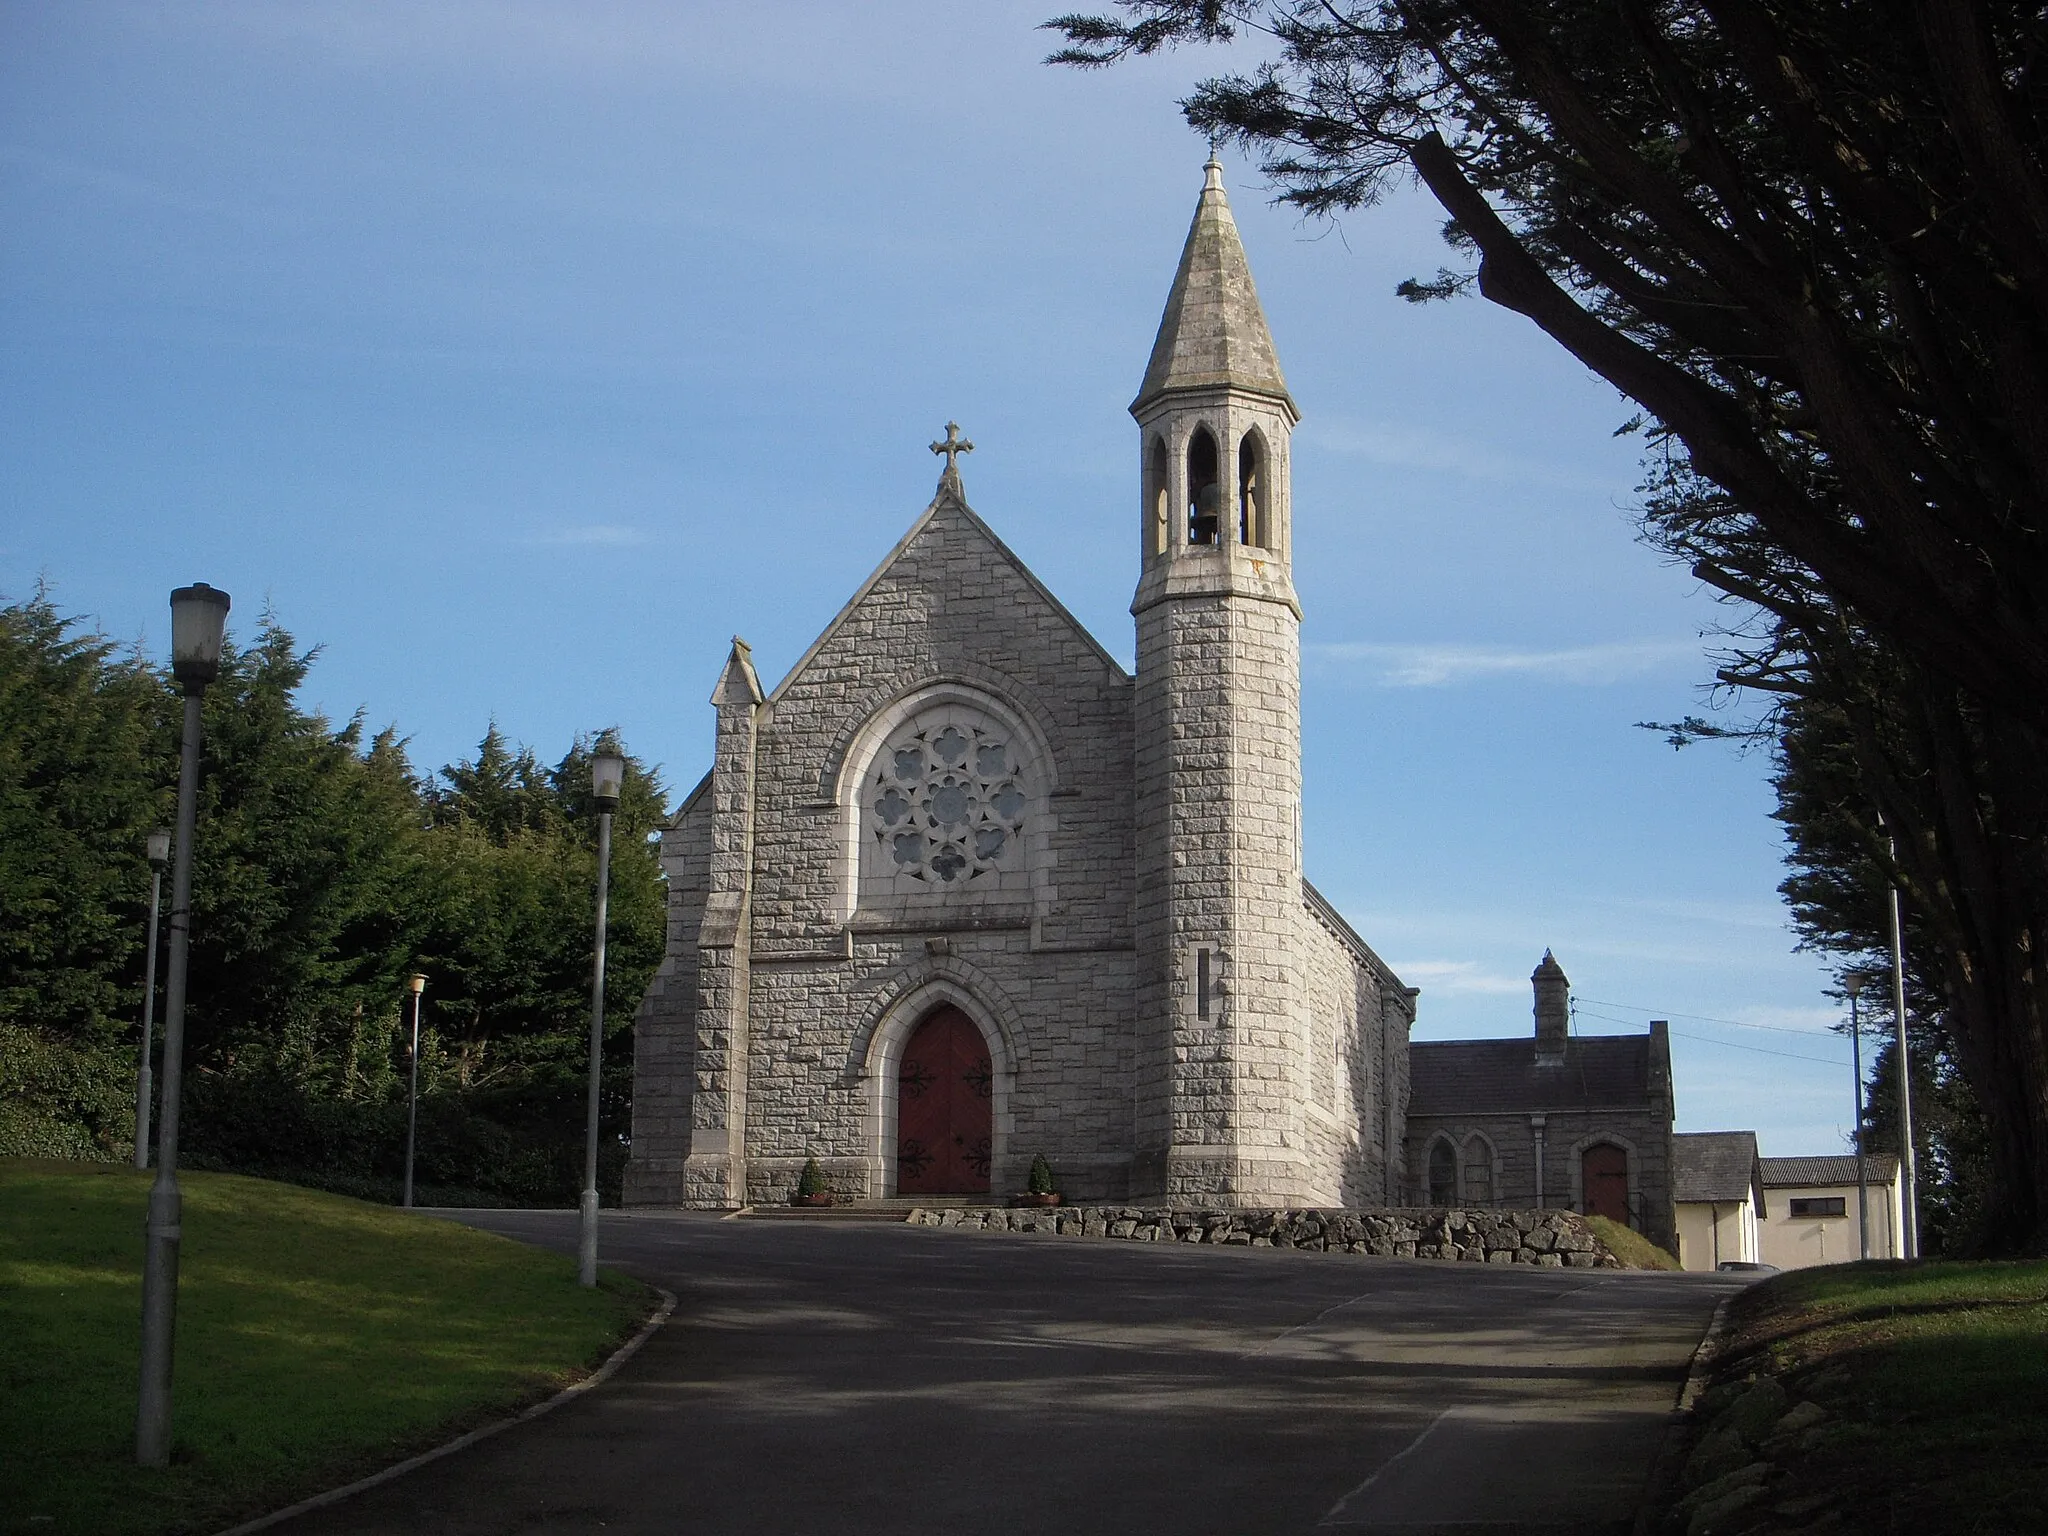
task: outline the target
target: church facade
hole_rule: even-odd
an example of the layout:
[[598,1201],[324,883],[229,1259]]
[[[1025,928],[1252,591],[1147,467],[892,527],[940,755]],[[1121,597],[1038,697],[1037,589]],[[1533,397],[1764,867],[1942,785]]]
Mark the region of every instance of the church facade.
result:
[[1020,1190],[1033,1157],[1046,1156],[1069,1199],[1177,1198],[1224,1205],[1387,1203],[1400,1188],[1411,992],[1303,879],[1300,841],[1299,608],[1290,577],[1289,437],[1298,415],[1284,383],[1224,191],[1212,163],[1138,401],[1141,474],[1137,676],[1128,675],[968,506],[952,454],[934,501],[783,682],[768,693],[738,641],[716,686],[714,768],[662,835],[670,898],[668,954],[638,1016],[629,1203],[719,1207],[785,1197],[807,1156],[817,1156],[836,1190],[868,1197]]
[[1213,159],[1138,395],[1136,675],[1126,673],[966,503],[951,425],[937,495],[891,553],[772,692],[737,639],[714,690],[714,766],[661,836],[670,900],[666,957],[638,1013],[628,1204],[720,1208],[785,1200],[807,1158],[816,1157],[836,1192],[866,1199],[1014,1193],[1042,1154],[1069,1201],[1156,1201],[1217,1207],[1401,1205],[1425,1194],[1410,1166],[1409,1065],[1416,996],[1302,875],[1298,604],[1291,578],[1290,438],[1297,418]]

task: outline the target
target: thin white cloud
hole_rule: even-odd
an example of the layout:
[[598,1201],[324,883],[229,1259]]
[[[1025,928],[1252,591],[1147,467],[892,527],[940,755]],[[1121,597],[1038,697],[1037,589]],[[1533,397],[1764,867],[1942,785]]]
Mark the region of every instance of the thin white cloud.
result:
[[1436,432],[1405,423],[1335,421],[1306,425],[1297,433],[1322,451],[1391,467],[1446,473],[1481,481],[1600,493],[1614,498],[1627,495],[1629,470],[1620,466],[1610,476],[1506,451],[1486,442]]
[[1698,641],[1639,640],[1560,648],[1534,649],[1482,644],[1345,642],[1313,644],[1305,648],[1313,660],[1355,671],[1367,682],[1384,687],[1445,687],[1498,678],[1514,677],[1599,687],[1702,658]]
[[558,547],[596,547],[615,548],[639,546],[648,542],[647,535],[640,529],[615,525],[588,525],[532,534],[521,541],[531,545]]
[[1649,897],[1634,892],[1625,899],[1594,895],[1583,898],[1589,907],[1665,917],[1692,927],[1705,924],[1747,929],[1785,931],[1789,929],[1789,912],[1781,901],[1763,899],[1748,901],[1687,900]]
[[1428,991],[1463,994],[1507,995],[1527,992],[1531,983],[1524,977],[1486,972],[1476,962],[1441,960],[1394,961],[1392,968],[1404,981]]

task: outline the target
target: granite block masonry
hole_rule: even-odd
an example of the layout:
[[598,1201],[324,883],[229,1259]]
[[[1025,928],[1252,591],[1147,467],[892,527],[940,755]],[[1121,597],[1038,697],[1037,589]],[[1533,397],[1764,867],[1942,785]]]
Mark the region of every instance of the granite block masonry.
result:
[[959,464],[972,446],[948,423],[938,489],[921,516],[779,684],[766,690],[737,638],[713,689],[713,767],[661,834],[669,903],[666,954],[637,1017],[628,1204],[728,1209],[785,1199],[807,1157],[816,1157],[836,1194],[856,1199],[1008,1194],[1043,1154],[1072,1202],[1221,1211],[1397,1207],[1417,1200],[1409,1103],[1416,994],[1303,875],[1299,601],[1293,585],[1292,432],[1298,421],[1215,160],[1211,158],[1137,398],[1135,672],[1126,672],[969,506]]

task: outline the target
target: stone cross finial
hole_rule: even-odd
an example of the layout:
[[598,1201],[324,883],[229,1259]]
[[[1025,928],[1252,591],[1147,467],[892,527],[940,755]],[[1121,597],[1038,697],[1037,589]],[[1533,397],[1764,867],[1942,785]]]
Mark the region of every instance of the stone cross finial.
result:
[[957,459],[960,454],[974,451],[972,442],[960,438],[957,422],[949,421],[946,425],[946,439],[942,442],[935,442],[929,445],[931,452],[945,456],[947,461],[945,475],[957,479]]
[[964,505],[965,494],[958,470],[958,456],[973,451],[974,444],[960,437],[957,422],[948,421],[945,440],[929,444],[932,453],[945,456],[946,465],[939,482],[938,491],[939,495],[950,495]]

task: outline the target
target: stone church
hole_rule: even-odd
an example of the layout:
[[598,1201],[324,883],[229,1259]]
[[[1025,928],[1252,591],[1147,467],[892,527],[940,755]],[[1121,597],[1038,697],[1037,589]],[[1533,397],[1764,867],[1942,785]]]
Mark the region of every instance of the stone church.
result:
[[1137,674],[1128,674],[967,505],[951,425],[935,499],[772,693],[737,639],[714,690],[714,766],[661,835],[670,898],[667,955],[638,1015],[628,1204],[720,1208],[785,1199],[807,1157],[816,1156],[836,1192],[866,1198],[1015,1192],[1042,1153],[1070,1201],[1167,1201],[1208,1206],[1399,1205],[1431,1194],[1408,1176],[1409,1041],[1416,996],[1302,875],[1298,604],[1291,578],[1290,436],[1298,418],[1213,158],[1138,396]]

